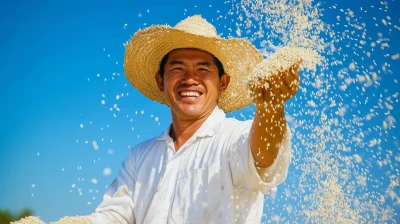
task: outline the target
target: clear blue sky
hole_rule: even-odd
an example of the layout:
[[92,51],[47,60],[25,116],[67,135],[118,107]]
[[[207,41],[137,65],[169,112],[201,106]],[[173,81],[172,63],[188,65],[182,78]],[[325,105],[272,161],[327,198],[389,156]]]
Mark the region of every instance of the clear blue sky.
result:
[[[75,1],[37,1],[17,0],[0,2],[0,72],[0,98],[3,105],[0,114],[0,209],[20,210],[30,208],[45,221],[54,221],[65,215],[82,215],[91,213],[100,202],[108,184],[113,180],[120,165],[131,147],[142,141],[159,134],[168,126],[171,120],[168,108],[145,98],[128,83],[123,73],[124,42],[128,41],[135,31],[153,24],[175,24],[187,16],[200,13],[210,21],[229,9],[230,4],[216,3],[210,0],[172,1],[151,0],[147,1]],[[360,14],[369,26],[369,34],[381,32],[391,39],[389,48],[373,55],[378,66],[390,61],[393,74],[381,75],[380,86],[369,88],[365,94],[354,87],[350,88],[351,97],[345,96],[343,92],[337,92],[350,107],[345,118],[336,116],[340,119],[352,118],[354,114],[364,114],[379,103],[379,93],[386,97],[400,91],[399,85],[394,79],[400,80],[400,60],[391,60],[391,56],[400,53],[399,30],[388,31],[387,27],[382,27],[381,19],[390,14],[392,23],[399,25],[400,6],[398,1],[389,1],[390,11],[384,15],[377,9],[370,9],[370,4],[353,0],[336,2],[344,9],[349,8],[356,11],[362,7],[376,11],[377,22],[372,18],[375,14]],[[399,128],[393,127],[388,135],[384,132],[374,132],[365,139],[381,139],[382,157],[387,156],[396,170],[400,167],[394,156],[399,156]],[[361,129],[366,130],[381,125],[388,112],[399,122],[398,101],[393,97],[393,110],[375,108],[379,113]],[[274,214],[279,214],[285,211],[283,202],[269,201],[274,211],[267,213],[267,220]],[[299,172],[292,167],[286,186],[295,190]],[[327,8],[323,19],[332,24],[340,10],[331,10]],[[242,119],[251,117],[251,107],[228,115]],[[375,104],[353,108],[351,100],[355,100],[356,104],[367,98]],[[371,179],[379,179],[382,172],[390,168],[374,170],[369,174]],[[368,63],[349,53],[347,58],[367,67]],[[374,160],[372,151],[358,152],[367,161]],[[103,175],[104,168],[111,168],[111,175]],[[387,204],[399,211],[399,207],[388,200]],[[220,20],[213,25],[225,26],[226,21]],[[300,200],[291,198],[291,203],[295,206]],[[98,145],[98,150],[94,150],[93,141]],[[337,33],[342,32],[343,27],[338,27]],[[293,112],[294,108],[288,108],[288,113]],[[305,150],[300,144],[296,149]],[[343,41],[342,48],[348,42]],[[304,98],[302,104],[308,104]],[[341,67],[334,67],[337,72]],[[346,61],[342,67],[347,67]],[[379,27],[372,24],[379,23]]]

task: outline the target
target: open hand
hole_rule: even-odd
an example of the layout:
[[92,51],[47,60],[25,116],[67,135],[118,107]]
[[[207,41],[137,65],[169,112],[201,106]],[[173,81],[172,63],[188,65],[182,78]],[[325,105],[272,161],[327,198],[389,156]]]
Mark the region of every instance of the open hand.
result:
[[299,59],[298,61],[289,68],[285,70],[277,71],[276,73],[272,74],[265,79],[261,79],[254,85],[250,88],[252,95],[253,101],[258,108],[265,107],[263,108],[275,110],[283,109],[284,103],[293,96],[295,95],[299,88],[299,66],[303,60]]

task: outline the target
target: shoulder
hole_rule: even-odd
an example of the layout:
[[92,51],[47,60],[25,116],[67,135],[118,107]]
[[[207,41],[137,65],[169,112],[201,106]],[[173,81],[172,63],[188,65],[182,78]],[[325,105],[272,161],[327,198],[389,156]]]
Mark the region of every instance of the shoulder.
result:
[[142,142],[141,142],[132,148],[132,150],[136,150],[139,151],[143,150],[147,148],[151,145],[152,145],[156,142],[158,137],[154,137],[154,138],[149,139]]
[[226,118],[221,124],[220,129],[217,136],[216,136],[219,140],[223,140],[227,141],[227,144],[230,145],[237,141],[239,139],[243,136],[245,137],[248,136],[251,128],[252,122],[252,120],[241,121],[234,118]]
[[142,142],[133,147],[130,151],[130,156],[137,159],[138,158],[140,158],[146,155],[152,148],[156,147],[158,141],[157,138],[159,137],[155,137],[150,139],[149,139]]
[[223,130],[226,134],[226,131],[234,133],[244,131],[248,129],[249,130],[253,122],[253,120],[249,120],[241,121],[234,118],[226,118],[221,124],[221,130]]

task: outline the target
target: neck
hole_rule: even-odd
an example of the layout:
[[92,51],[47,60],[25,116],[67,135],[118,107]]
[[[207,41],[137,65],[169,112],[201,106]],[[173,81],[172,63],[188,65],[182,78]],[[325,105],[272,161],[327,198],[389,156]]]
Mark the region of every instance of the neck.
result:
[[214,110],[214,108],[205,112],[205,113],[198,117],[187,117],[181,116],[176,113],[173,111],[171,111],[172,115],[172,127],[169,133],[174,142],[175,147],[175,151],[178,151],[181,146],[189,139],[193,136],[193,135],[201,126],[204,123]]

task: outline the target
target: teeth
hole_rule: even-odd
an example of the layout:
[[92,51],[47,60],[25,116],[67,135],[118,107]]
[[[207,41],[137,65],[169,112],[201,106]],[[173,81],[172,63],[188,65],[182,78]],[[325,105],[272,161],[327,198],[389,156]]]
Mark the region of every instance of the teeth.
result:
[[179,95],[183,96],[196,97],[200,96],[201,95],[197,92],[189,92],[183,91],[179,93],[181,94]]

